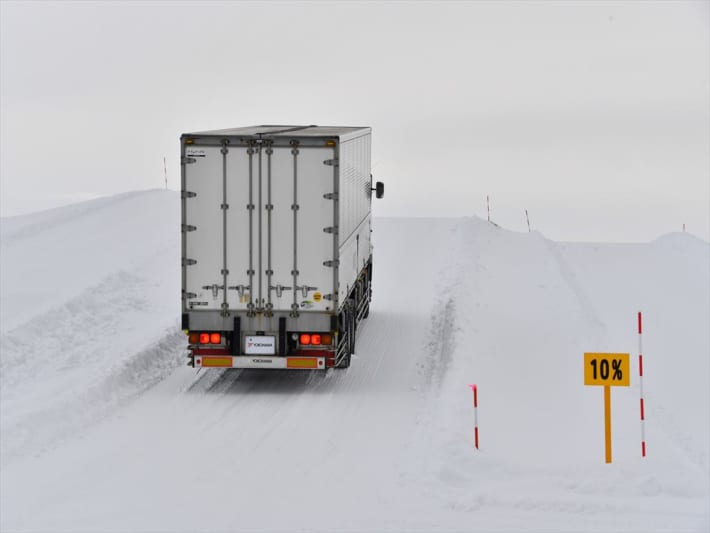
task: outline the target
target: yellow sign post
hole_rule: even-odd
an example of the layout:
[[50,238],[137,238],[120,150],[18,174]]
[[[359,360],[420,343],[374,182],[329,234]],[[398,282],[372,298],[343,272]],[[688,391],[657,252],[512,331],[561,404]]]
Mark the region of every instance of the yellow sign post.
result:
[[604,386],[605,445],[605,453],[606,463],[612,463],[611,440],[611,399],[610,386],[630,386],[629,353],[584,353],[584,385],[599,385]]

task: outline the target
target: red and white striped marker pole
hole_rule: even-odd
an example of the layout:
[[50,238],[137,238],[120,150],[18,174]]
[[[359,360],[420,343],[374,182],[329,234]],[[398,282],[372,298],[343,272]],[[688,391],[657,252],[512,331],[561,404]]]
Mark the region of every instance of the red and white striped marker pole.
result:
[[640,310],[638,313],[638,354],[640,401],[640,410],[641,432],[641,449],[642,457],[646,456],[645,425],[644,393],[643,392],[643,362],[642,329],[642,314]]
[[469,385],[473,392],[474,419],[474,438],[475,448],[479,450],[479,434],[478,425],[477,402],[477,385],[473,384]]

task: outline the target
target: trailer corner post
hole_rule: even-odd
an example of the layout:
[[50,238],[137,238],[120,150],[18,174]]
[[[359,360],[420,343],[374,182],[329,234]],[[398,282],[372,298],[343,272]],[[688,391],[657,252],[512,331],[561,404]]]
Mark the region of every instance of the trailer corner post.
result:
[[300,207],[298,203],[298,156],[300,152],[298,148],[299,143],[296,139],[289,141],[292,147],[291,152],[293,156],[293,203],[291,207],[293,214],[293,268],[291,273],[293,281],[293,301],[291,315],[293,317],[299,317],[299,312],[298,297],[297,293],[298,289],[298,278],[299,274],[298,267],[298,211]]
[[223,247],[222,268],[221,273],[223,277],[223,283],[222,287],[223,293],[223,302],[221,306],[221,316],[225,318],[229,316],[228,291],[228,275],[229,273],[227,265],[228,227],[228,210],[229,206],[227,198],[227,155],[229,151],[227,147],[229,140],[223,140],[220,152],[222,156],[222,217]]

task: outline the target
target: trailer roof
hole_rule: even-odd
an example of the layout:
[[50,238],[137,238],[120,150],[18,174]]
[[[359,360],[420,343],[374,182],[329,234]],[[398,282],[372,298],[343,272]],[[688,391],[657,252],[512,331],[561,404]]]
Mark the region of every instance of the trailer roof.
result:
[[182,134],[192,136],[258,136],[267,135],[271,137],[337,137],[343,139],[366,134],[371,132],[371,127],[365,127],[327,126],[307,125],[258,125],[256,126],[238,127],[234,128],[188,133]]

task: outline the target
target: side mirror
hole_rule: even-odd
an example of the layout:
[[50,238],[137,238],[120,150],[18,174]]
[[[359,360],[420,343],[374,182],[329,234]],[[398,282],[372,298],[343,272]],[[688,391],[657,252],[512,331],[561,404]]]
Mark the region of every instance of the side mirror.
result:
[[376,182],[376,187],[372,189],[376,192],[376,198],[379,199],[383,198],[384,194],[384,184],[385,183],[377,181],[379,182]]

